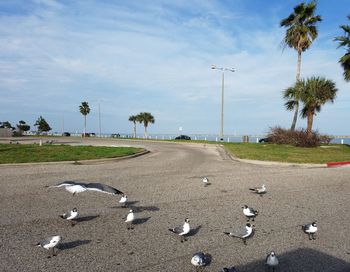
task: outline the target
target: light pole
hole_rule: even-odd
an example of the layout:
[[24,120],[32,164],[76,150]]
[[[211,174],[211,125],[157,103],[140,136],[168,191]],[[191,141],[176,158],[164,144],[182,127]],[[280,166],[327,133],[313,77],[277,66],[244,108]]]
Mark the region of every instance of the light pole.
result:
[[231,68],[219,67],[215,67],[217,66],[213,65],[212,64],[211,69],[221,70],[222,72],[222,96],[221,103],[221,123],[220,136],[220,140],[223,141],[224,118],[224,72],[226,71],[235,72],[235,69]]

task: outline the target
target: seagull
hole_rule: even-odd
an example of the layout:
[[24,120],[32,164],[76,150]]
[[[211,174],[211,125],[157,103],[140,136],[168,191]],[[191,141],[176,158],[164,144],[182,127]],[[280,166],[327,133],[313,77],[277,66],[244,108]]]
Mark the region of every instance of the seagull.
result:
[[209,179],[206,177],[205,176],[202,180],[202,181],[204,184],[204,186],[206,186],[210,185]]
[[268,267],[268,268],[272,268],[272,271],[274,272],[276,267],[279,265],[279,261],[274,251],[271,252],[271,253],[267,255],[265,263]]
[[309,238],[309,240],[316,240],[315,235],[318,229],[317,230],[317,226],[316,221],[315,221],[310,224],[303,225],[302,228],[303,231],[308,234]]
[[76,219],[79,215],[78,210],[77,212],[77,208],[73,208],[72,210],[68,212],[61,215],[59,216],[62,218],[71,222],[71,223],[73,227],[76,223],[75,224],[74,219]]
[[199,268],[201,268],[209,264],[211,260],[211,256],[202,252],[198,252],[193,255],[191,260],[192,266],[193,264],[196,268],[196,272],[198,269]]
[[222,269],[221,272],[236,272],[238,271],[234,268],[236,267],[226,268],[226,267]]
[[57,255],[57,252],[55,255],[55,250],[54,252],[55,247],[59,244],[62,239],[62,237],[60,236],[52,236],[36,244],[36,246],[46,248],[44,249],[51,250],[51,255],[48,256],[48,258],[52,257]]
[[168,230],[180,236],[181,238],[181,242],[187,241],[186,240],[185,236],[190,232],[190,229],[189,220],[190,219],[186,218],[184,223],[182,227],[176,227]]
[[250,188],[248,189],[260,195],[261,196],[267,192],[266,187],[264,184],[260,187],[256,187]]
[[246,239],[250,237],[253,233],[253,226],[249,223],[247,223],[246,226],[240,229],[235,230],[232,232],[225,232],[223,233],[229,236],[238,238],[242,239],[244,244],[246,245]]
[[48,187],[57,187],[55,188],[63,187],[69,192],[73,194],[73,197],[76,193],[80,193],[83,192],[87,190],[96,191],[109,194],[122,194],[124,193],[108,185],[103,184],[99,183],[81,183],[70,181],[66,181],[56,185],[50,186]]
[[126,208],[127,204],[127,202],[128,198],[126,194],[123,194],[120,200],[119,199],[119,203],[123,204],[123,207]]
[[135,218],[134,214],[132,209],[131,208],[127,216],[125,222],[127,223],[127,227],[128,231],[129,229],[133,229],[133,227],[131,226]]
[[248,221],[250,221],[251,217],[253,222],[255,218],[258,214],[258,211],[253,209],[254,208],[250,208],[246,205],[245,204],[243,208],[242,206],[243,212],[243,214],[247,217]]

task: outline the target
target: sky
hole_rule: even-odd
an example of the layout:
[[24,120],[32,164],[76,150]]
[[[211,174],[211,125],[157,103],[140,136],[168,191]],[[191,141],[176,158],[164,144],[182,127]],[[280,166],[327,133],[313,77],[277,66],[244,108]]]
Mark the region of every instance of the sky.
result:
[[[225,72],[224,134],[253,135],[267,133],[270,127],[279,126],[290,128],[293,113],[285,110],[282,92],[295,82],[297,55],[295,50],[281,46],[285,30],[278,25],[282,19],[288,16],[301,1],[287,0],[190,0],[136,0],[132,1],[118,0],[0,0],[0,121],[9,121],[14,125],[23,120],[32,126],[41,114],[55,131],[83,132],[84,120],[79,111],[79,106],[84,100],[89,103],[91,111],[87,118],[87,132],[98,132],[98,105],[100,105],[102,133],[132,133],[133,125],[128,120],[129,116],[144,112],[152,113],[156,121],[147,128],[151,134],[178,133],[181,126],[183,134],[218,134],[220,130],[221,102],[221,71],[211,69],[212,64],[222,67],[234,68],[236,72]],[[337,97],[334,104],[326,104],[314,119],[314,128],[323,133],[335,135],[350,135],[350,83],[343,80],[342,69],[338,62],[345,51],[332,40],[343,33],[339,26],[350,23],[346,16],[350,14],[349,0],[318,0],[316,13],[324,20],[318,24],[319,35],[310,48],[302,56],[301,77],[321,76],[334,81],[338,89]],[[306,128],[306,120],[299,118],[297,127]],[[144,129],[139,125],[138,132]]]

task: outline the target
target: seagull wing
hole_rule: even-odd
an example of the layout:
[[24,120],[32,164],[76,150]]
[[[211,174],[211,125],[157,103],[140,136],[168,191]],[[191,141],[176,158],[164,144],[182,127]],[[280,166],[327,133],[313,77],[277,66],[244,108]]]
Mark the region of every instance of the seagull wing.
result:
[[183,228],[181,227],[176,227],[168,230],[176,234],[179,234],[183,232]]
[[83,183],[79,183],[71,181],[64,181],[64,182],[54,185],[48,187],[63,187],[68,186],[79,185],[85,187],[85,184]]
[[120,191],[115,188],[111,187],[111,186],[99,183],[90,183],[85,186],[87,190],[97,191],[99,192],[111,194],[124,194],[124,193]]
[[231,231],[229,235],[234,237],[241,238],[242,238],[248,234],[247,229],[245,227],[238,229],[232,231],[232,233]]

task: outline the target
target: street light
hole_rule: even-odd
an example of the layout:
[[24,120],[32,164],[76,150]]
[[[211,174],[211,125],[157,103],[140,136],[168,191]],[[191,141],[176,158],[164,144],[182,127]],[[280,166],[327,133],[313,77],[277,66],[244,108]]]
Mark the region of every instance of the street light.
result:
[[221,125],[220,136],[220,140],[223,141],[223,135],[224,117],[224,72],[227,71],[231,72],[235,72],[235,70],[234,68],[216,67],[214,64],[213,66],[212,64],[211,69],[221,70],[222,72],[222,95],[221,112]]

